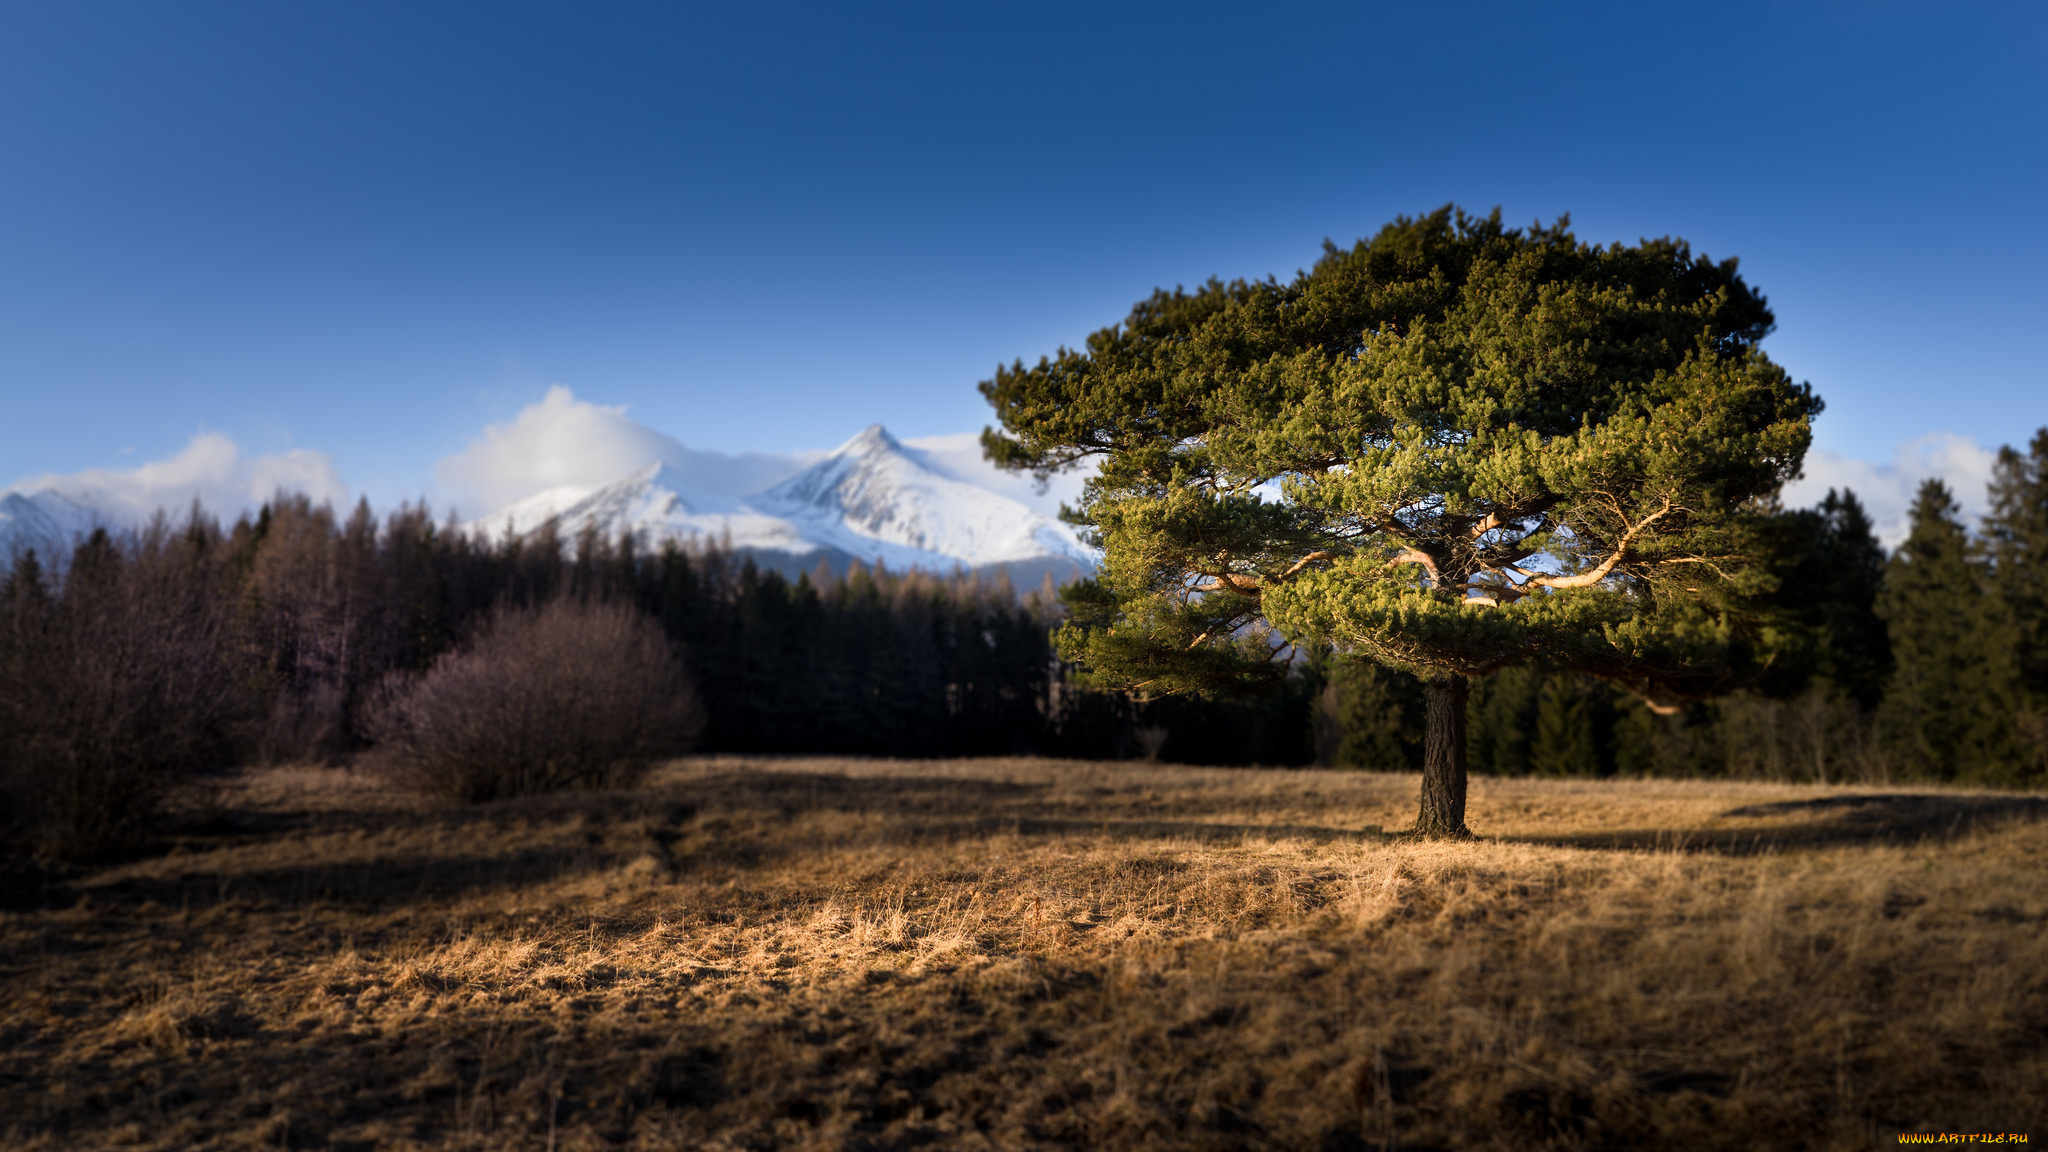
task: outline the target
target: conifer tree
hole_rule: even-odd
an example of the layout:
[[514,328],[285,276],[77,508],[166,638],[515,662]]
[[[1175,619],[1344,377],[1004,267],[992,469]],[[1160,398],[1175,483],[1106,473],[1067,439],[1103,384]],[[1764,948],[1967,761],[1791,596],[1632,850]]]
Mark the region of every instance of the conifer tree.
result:
[[2025,455],[2007,445],[1999,453],[1989,491],[1991,509],[1985,520],[1985,534],[1998,595],[2004,600],[2018,709],[2018,725],[2030,763],[2028,775],[2036,782],[2048,777],[2048,426],[2037,430]]
[[1526,665],[1508,667],[1474,683],[1469,704],[1470,716],[1468,735],[1470,764],[1480,771],[1500,775],[1527,775],[1530,770],[1530,752],[1540,695],[1546,677],[1541,669]]
[[1337,661],[1328,671],[1327,696],[1321,705],[1335,729],[1330,738],[1332,763],[1384,770],[1413,770],[1420,765],[1423,748],[1424,702],[1421,686],[1415,679],[1369,661]]
[[1572,673],[1554,672],[1545,677],[1538,695],[1534,732],[1529,755],[1530,767],[1538,774],[1573,777],[1605,776],[1611,774],[1613,705],[1602,685]]
[[0,640],[29,632],[38,627],[49,609],[51,601],[50,589],[37,550],[29,548],[15,556],[4,584],[0,584]]
[[1094,458],[1081,513],[1107,550],[1098,583],[1076,595],[1061,650],[1110,681],[1159,693],[1227,690],[1284,678],[1296,646],[1325,647],[1410,672],[1426,682],[1428,714],[1419,834],[1464,836],[1467,680],[1527,660],[1605,677],[1665,706],[1739,683],[1774,640],[1757,601],[1770,587],[1752,522],[1801,463],[1819,400],[1759,351],[1773,314],[1728,261],[1713,263],[1674,239],[1602,247],[1578,242],[1565,223],[1522,231],[1447,208],[1420,219],[1401,218],[1348,251],[1334,248],[1292,282],[1220,282],[1156,293],[1079,349],[1001,369],[981,386],[1003,425],[983,437],[992,460],[1043,474]]
[[2002,601],[1989,594],[1987,568],[1971,543],[1949,489],[1939,478],[1922,482],[1912,508],[1908,535],[1890,561],[1877,609],[1886,622],[1896,665],[1885,693],[1883,718],[1890,747],[1909,773],[1940,780],[2006,781],[2013,769],[2011,648],[2006,641]]
[[13,828],[30,804],[28,769],[49,673],[53,595],[37,553],[32,547],[16,555],[4,582],[0,584],[0,837],[11,843],[20,840],[20,829]]
[[1838,495],[1832,488],[1818,508],[1825,528],[1819,535],[1828,564],[1820,585],[1827,590],[1819,621],[1823,651],[1821,671],[1866,709],[1875,705],[1882,693],[1882,685],[1891,672],[1890,642],[1875,607],[1882,588],[1887,558],[1865,510],[1852,491],[1845,489]]
[[1786,638],[1773,665],[1752,687],[1770,699],[1799,695],[1811,688],[1826,695],[1839,691],[1865,712],[1877,705],[1890,671],[1889,644],[1875,606],[1885,573],[1886,555],[1859,500],[1852,491],[1831,489],[1817,507],[1779,512],[1759,524],[1776,587],[1770,598]]

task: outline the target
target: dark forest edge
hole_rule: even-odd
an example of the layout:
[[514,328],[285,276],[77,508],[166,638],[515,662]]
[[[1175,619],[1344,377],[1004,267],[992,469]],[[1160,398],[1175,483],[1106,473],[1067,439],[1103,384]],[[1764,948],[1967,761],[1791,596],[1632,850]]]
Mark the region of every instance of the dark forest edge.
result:
[[166,791],[181,775],[239,764],[342,761],[368,748],[376,702],[395,681],[424,675],[500,612],[566,600],[627,605],[654,620],[684,657],[704,719],[700,750],[737,753],[830,753],[922,757],[1022,754],[1111,759],[1144,753],[1200,764],[1304,763],[1312,757],[1307,687],[1251,701],[1140,701],[1080,687],[1054,657],[1049,636],[1062,611],[1051,583],[1020,597],[1005,577],[825,566],[793,580],[716,546],[643,550],[630,537],[562,539],[548,527],[526,538],[472,536],[436,523],[425,505],[406,505],[379,522],[365,501],[345,518],[296,494],[284,494],[225,528],[200,508],[130,533],[93,532],[55,566],[28,550],[15,557],[0,588],[0,783],[9,851],[85,856],[136,842]]
[[[182,774],[238,764],[342,760],[366,748],[371,701],[394,680],[424,673],[500,610],[564,600],[628,605],[657,623],[686,661],[704,717],[703,751],[932,757],[1023,754],[1090,759],[1151,758],[1194,764],[1310,764],[1412,769],[1421,757],[1422,695],[1418,680],[1371,665],[1308,657],[1264,696],[1143,700],[1094,688],[1056,657],[1050,638],[1076,589],[1017,592],[1002,578],[824,567],[794,580],[717,547],[639,549],[631,538],[478,538],[436,523],[425,505],[405,505],[380,523],[364,502],[346,517],[286,493],[227,528],[198,508],[131,533],[95,532],[53,566],[31,551],[15,556],[0,592],[0,773],[10,853],[109,851],[142,836],[161,796]],[[1539,667],[1511,668],[1473,684],[1469,739],[1473,769],[1500,774],[1756,777],[1829,783],[1924,780],[2038,788],[2048,773],[2048,428],[2025,451],[2001,450],[1984,523],[1972,534],[1941,482],[1923,484],[1905,543],[1887,558],[1852,493],[1774,516],[1779,612],[1805,641],[1758,687],[1662,717],[1600,680]]]

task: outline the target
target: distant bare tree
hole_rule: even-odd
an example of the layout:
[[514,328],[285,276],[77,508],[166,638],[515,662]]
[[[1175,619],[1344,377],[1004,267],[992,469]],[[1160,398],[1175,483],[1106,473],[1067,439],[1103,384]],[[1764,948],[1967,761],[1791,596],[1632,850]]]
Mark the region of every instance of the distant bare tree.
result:
[[314,504],[302,494],[278,493],[264,508],[253,526],[254,538],[239,610],[245,645],[260,666],[256,683],[265,698],[263,718],[255,734],[256,756],[267,761],[322,760],[343,752],[347,741],[346,705],[367,658],[366,643],[376,632],[375,528],[362,505],[345,528],[337,524],[332,508]]
[[32,564],[18,565],[7,582],[4,644],[0,642],[0,776],[10,819],[21,830],[14,843],[42,855],[85,856],[130,846],[143,835],[163,796],[182,774],[226,762],[239,685],[227,658],[228,620],[218,588],[218,529],[196,517],[180,532],[161,519],[140,534],[119,540],[99,530],[78,547],[60,580],[49,580]]
[[467,645],[441,658],[423,677],[394,679],[368,713],[367,730],[377,745],[374,759],[391,777],[421,790],[468,803],[564,789],[617,787],[633,783],[658,759],[688,750],[701,732],[702,714],[681,662],[656,621],[625,605],[556,600],[537,608],[500,610]]

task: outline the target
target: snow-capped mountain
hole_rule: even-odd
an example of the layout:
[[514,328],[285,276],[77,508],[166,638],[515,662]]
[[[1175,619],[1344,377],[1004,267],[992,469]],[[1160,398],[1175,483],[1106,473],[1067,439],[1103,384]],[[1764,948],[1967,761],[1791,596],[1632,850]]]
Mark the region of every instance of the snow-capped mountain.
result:
[[754,506],[797,524],[809,539],[857,553],[883,542],[977,566],[1057,556],[1092,565],[1093,557],[1068,528],[1007,497],[940,474],[909,454],[880,424],[869,427],[810,468],[753,499]]
[[115,519],[53,489],[46,489],[32,493],[11,492],[0,496],[0,563],[10,562],[15,555],[29,549],[39,551],[47,564],[52,557],[61,558],[68,555],[79,539],[98,527],[116,523]]
[[880,561],[889,567],[937,570],[1003,568],[1017,581],[1034,583],[1047,572],[1062,580],[1092,569],[1096,555],[1066,526],[1006,496],[944,474],[875,424],[797,475],[753,496],[736,498],[705,492],[665,465],[654,465],[598,489],[556,488],[528,498],[470,524],[471,531],[526,535],[553,517],[562,536],[571,539],[590,527],[609,536],[628,529],[647,547],[666,541],[726,542],[768,566],[791,570],[813,567],[821,558],[839,568],[849,560]]
[[[600,487],[570,486],[547,489],[464,525],[469,532],[489,538],[528,536],[552,520],[566,542],[591,529],[610,537],[628,529],[648,549],[667,541],[719,545],[752,555],[759,565],[793,575],[816,568],[821,561],[841,572],[855,560],[896,569],[1006,571],[1017,588],[1035,587],[1047,574],[1061,582],[1092,570],[1098,557],[1065,524],[987,485],[1004,482],[965,463],[960,445],[908,447],[875,424],[798,473],[760,492],[739,496],[706,487],[731,481],[725,474],[654,464]],[[133,527],[138,521],[133,509],[44,488],[0,494],[0,566],[29,547],[59,562],[94,527]]]
[[610,537],[629,528],[641,544],[652,547],[666,541],[731,541],[733,548],[798,553],[814,549],[788,522],[754,511],[733,498],[702,492],[667,465],[655,464],[595,490],[576,486],[551,488],[465,526],[474,534],[527,536],[552,519],[561,538],[573,540],[588,529]]

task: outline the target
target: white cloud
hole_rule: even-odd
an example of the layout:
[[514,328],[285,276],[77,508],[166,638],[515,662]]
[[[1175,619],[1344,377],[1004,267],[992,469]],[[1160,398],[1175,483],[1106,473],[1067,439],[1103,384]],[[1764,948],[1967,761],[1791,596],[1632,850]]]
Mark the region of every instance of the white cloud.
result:
[[508,423],[491,425],[461,451],[438,462],[438,479],[456,494],[466,514],[485,515],[537,493],[557,488],[569,492],[593,490],[656,462],[666,463],[705,492],[734,496],[752,493],[789,477],[817,458],[820,453],[725,453],[692,449],[673,437],[628,418],[623,407],[605,407],[576,399],[569,388],[554,384],[540,401],[523,409]]
[[109,518],[140,523],[161,508],[177,516],[196,499],[209,511],[227,518],[268,499],[280,489],[304,493],[317,502],[342,503],[348,494],[328,454],[305,449],[272,455],[245,457],[231,439],[216,432],[197,435],[176,455],[126,470],[94,469],[69,474],[46,474],[22,479],[4,491],[29,495],[52,490]]
[[1965,522],[1973,528],[1986,509],[1986,487],[1993,471],[1995,452],[1953,432],[1931,432],[1900,445],[1890,462],[1877,464],[1822,450],[1810,450],[1805,461],[1803,478],[1785,487],[1782,500],[1787,507],[1807,507],[1818,503],[1830,488],[1853,490],[1868,512],[1880,539],[1888,547],[1895,547],[1906,535],[1909,510],[1919,484],[1929,476],[1943,479],[1962,508]]

